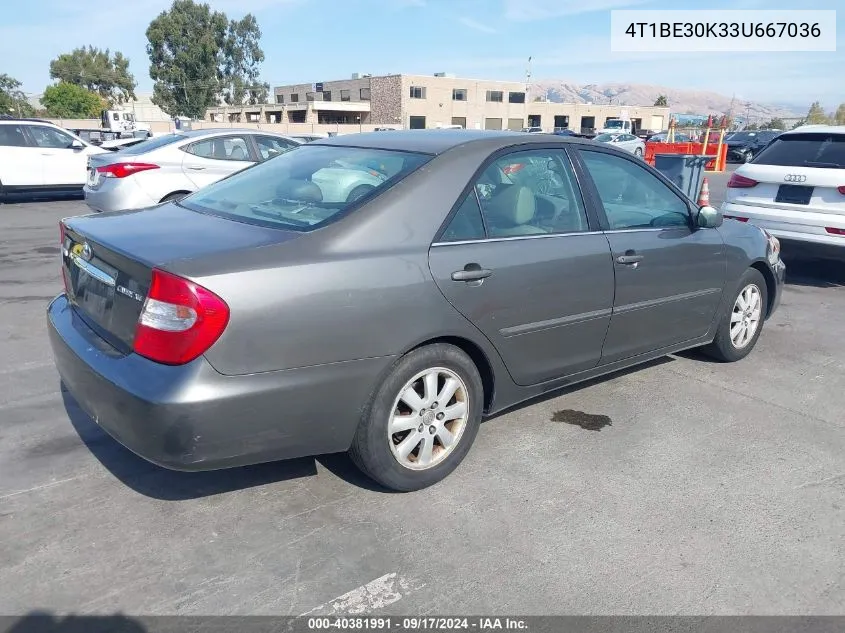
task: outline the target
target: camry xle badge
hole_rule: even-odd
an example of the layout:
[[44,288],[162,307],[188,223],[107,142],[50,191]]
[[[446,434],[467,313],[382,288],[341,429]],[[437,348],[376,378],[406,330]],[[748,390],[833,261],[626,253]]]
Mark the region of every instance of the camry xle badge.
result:
[[788,174],[784,177],[784,181],[789,182],[805,182],[807,178],[806,175],[794,174]]
[[125,287],[121,285],[117,285],[116,290],[120,293],[135,300],[139,302],[144,302],[144,296]]

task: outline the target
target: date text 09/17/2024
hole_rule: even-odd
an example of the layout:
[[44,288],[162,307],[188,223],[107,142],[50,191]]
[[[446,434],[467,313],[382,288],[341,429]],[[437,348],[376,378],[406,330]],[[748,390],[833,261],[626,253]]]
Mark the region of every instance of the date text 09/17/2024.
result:
[[321,630],[384,631],[432,631],[469,630],[482,632],[504,630],[518,630],[527,631],[527,624],[524,619],[503,617],[451,617],[414,616],[401,618],[381,617],[310,617],[307,621],[308,630],[317,631]]

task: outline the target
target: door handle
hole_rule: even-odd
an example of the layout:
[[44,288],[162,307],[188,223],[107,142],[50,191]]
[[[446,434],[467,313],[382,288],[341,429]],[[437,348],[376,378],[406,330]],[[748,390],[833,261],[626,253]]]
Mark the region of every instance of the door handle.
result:
[[635,266],[645,258],[641,255],[637,255],[634,251],[628,251],[623,255],[621,255],[616,258],[617,263],[625,265],[631,265]]
[[200,166],[188,166],[188,169],[196,171],[201,171],[206,169],[206,167]]
[[451,275],[451,280],[456,281],[464,282],[479,281],[485,279],[493,274],[493,270],[482,268],[478,263],[470,263],[465,266],[463,270],[453,272]]

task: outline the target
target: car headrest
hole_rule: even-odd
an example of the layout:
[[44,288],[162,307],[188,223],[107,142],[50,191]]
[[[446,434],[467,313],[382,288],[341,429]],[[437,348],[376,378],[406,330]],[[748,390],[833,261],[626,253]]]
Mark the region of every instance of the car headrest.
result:
[[518,185],[512,185],[497,193],[488,203],[487,207],[489,212],[498,222],[513,226],[517,226],[529,223],[534,217],[536,210],[536,201],[533,193],[529,187]]
[[235,146],[232,150],[230,155],[230,159],[235,160],[242,160],[246,158],[246,154],[241,146]]

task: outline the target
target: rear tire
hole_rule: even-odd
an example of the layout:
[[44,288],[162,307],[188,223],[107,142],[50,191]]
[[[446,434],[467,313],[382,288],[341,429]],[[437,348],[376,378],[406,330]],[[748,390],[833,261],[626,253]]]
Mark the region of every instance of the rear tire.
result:
[[762,274],[754,268],[749,268],[742,276],[732,298],[723,315],[713,342],[702,348],[702,352],[715,359],[724,362],[735,362],[749,355],[756,344],[762,331],[768,303],[766,282]]
[[463,351],[452,345],[438,343],[415,349],[400,359],[374,394],[363,414],[349,451],[351,459],[368,476],[386,488],[403,492],[417,490],[433,485],[448,476],[466,456],[477,434],[481,421],[484,397],[483,385],[475,364]]

